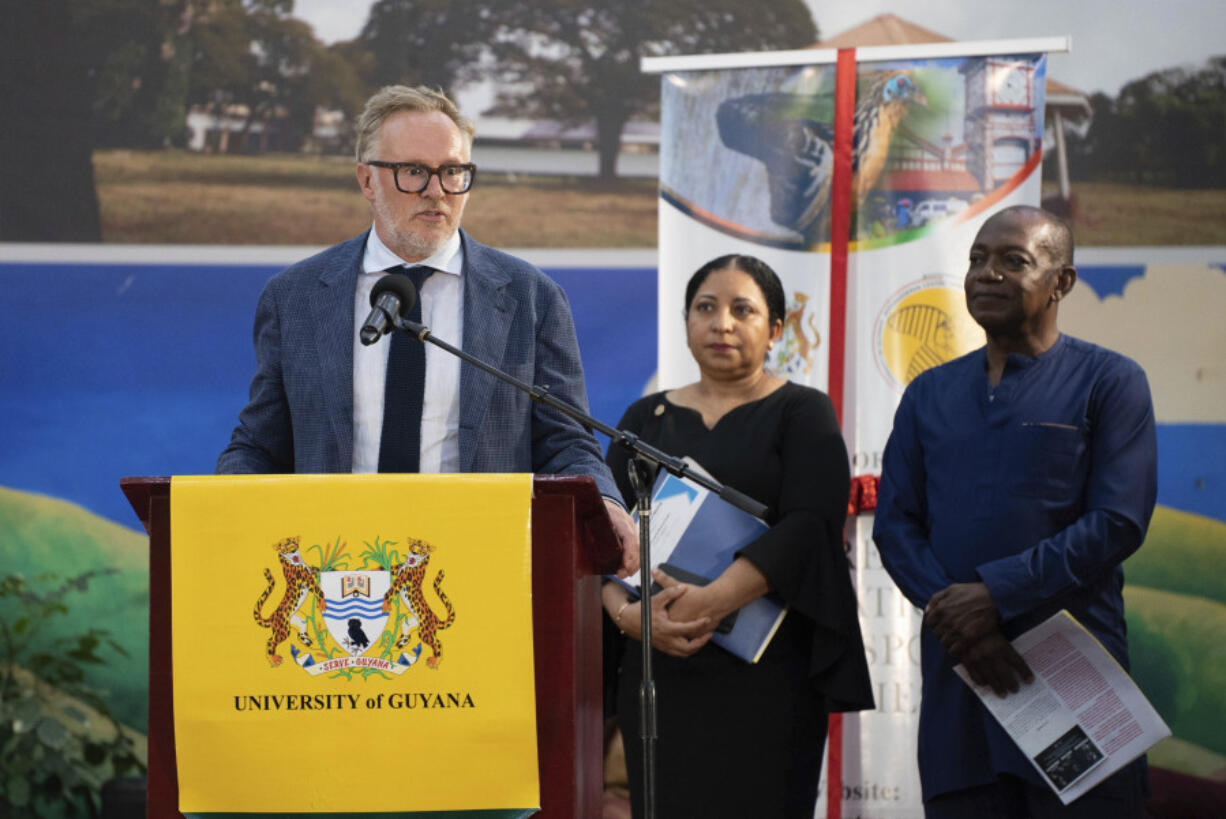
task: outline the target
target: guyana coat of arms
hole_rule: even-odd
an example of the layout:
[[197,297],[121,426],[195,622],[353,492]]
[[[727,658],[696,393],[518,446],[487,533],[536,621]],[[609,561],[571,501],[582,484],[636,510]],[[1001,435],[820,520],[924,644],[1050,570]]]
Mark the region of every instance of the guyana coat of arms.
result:
[[[324,674],[348,678],[399,675],[414,665],[427,649],[426,665],[437,670],[444,654],[439,633],[453,624],[457,613],[443,589],[444,570],[437,570],[432,581],[434,604],[428,601],[425,591],[430,558],[436,547],[420,539],[406,538],[402,553],[397,542],[375,540],[357,557],[361,564],[351,569],[347,545],[338,538],[332,546],[311,546],[307,551],[316,557],[313,562],[304,557],[298,537],[288,537],[272,545],[280,564],[281,584],[270,568],[264,568],[265,586],[255,602],[253,614],[256,625],[268,631],[265,653],[271,667],[281,666],[286,647],[296,664],[312,675]],[[275,608],[270,605],[280,584],[281,590]],[[446,616],[440,616],[432,606],[440,605]]]

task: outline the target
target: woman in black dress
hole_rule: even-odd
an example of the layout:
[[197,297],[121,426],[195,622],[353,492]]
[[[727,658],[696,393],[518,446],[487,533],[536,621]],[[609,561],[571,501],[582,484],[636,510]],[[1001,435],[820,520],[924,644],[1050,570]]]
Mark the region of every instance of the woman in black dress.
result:
[[[764,370],[765,355],[781,335],[786,300],[777,275],[759,259],[734,255],[717,258],[696,271],[686,290],[687,342],[702,374],[698,382],[646,397],[629,406],[619,426],[673,455],[692,457],[716,479],[769,506],[771,529],[741,551],[729,569],[706,586],[687,586],[657,572],[655,578],[665,589],[651,599],[659,739],[656,754],[657,816],[661,819],[728,817],[737,819],[810,818],[814,813],[828,713],[874,707],[843,539],[849,489],[849,462],[832,403],[824,393],[779,378]],[[614,650],[617,660],[617,714],[625,745],[633,809],[640,816],[642,768],[638,694],[641,673],[640,606],[617,583],[605,583],[601,595],[608,617],[626,637]],[[708,642],[715,626],[726,615],[768,591],[781,596],[790,609],[758,664],[750,664]],[[633,502],[624,449],[613,446],[606,458],[628,504]]]

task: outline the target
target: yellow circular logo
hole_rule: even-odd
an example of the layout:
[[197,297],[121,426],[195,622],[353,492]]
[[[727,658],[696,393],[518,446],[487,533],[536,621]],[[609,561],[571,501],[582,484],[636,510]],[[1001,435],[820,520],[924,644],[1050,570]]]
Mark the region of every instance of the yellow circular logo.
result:
[[901,393],[908,383],[926,369],[947,362],[983,345],[984,333],[967,312],[962,281],[945,276],[933,275],[908,284],[890,297],[878,314],[874,329],[877,366],[890,385]]

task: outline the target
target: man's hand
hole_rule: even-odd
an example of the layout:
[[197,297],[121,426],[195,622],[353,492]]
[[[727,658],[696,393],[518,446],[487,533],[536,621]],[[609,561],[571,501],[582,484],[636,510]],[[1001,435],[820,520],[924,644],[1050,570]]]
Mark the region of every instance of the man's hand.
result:
[[976,642],[963,654],[959,657],[971,678],[976,684],[989,687],[999,696],[1018,691],[1022,682],[1028,683],[1033,680],[1033,674],[1023,659],[998,629],[994,628],[990,633]]
[[956,657],[960,657],[974,644],[997,629],[998,611],[985,583],[956,583],[933,595],[925,609],[924,624],[931,628],[947,651]]
[[622,566],[616,574],[620,577],[625,578],[638,571],[640,562],[640,546],[637,526],[626,510],[620,505],[608,498],[604,499],[613,528],[622,548]]

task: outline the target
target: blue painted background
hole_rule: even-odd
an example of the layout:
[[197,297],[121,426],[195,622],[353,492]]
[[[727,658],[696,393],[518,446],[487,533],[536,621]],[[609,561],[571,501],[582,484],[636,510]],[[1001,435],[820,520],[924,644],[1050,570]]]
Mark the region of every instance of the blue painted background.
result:
[[[257,297],[275,266],[0,263],[5,298],[0,314],[0,485],[64,498],[134,529],[140,525],[117,485],[121,476],[210,473],[243,404],[254,365],[250,327]],[[546,269],[568,292],[576,322],[594,416],[615,425],[625,407],[641,394],[656,365],[656,271],[652,268]],[[1226,425],[1179,424],[1159,426],[1159,503],[1226,521]],[[1133,268],[1085,267],[1080,277],[1103,296],[1142,271]]]
[[[0,315],[0,485],[60,497],[137,530],[140,524],[117,485],[122,476],[211,473],[245,400],[255,364],[250,334],[257,296],[278,267],[223,265],[112,265],[12,263],[0,265],[5,300]],[[553,269],[545,271],[563,285],[571,302],[588,380],[592,415],[615,425],[625,407],[638,396],[656,368],[655,268],[619,268],[615,270]]]

